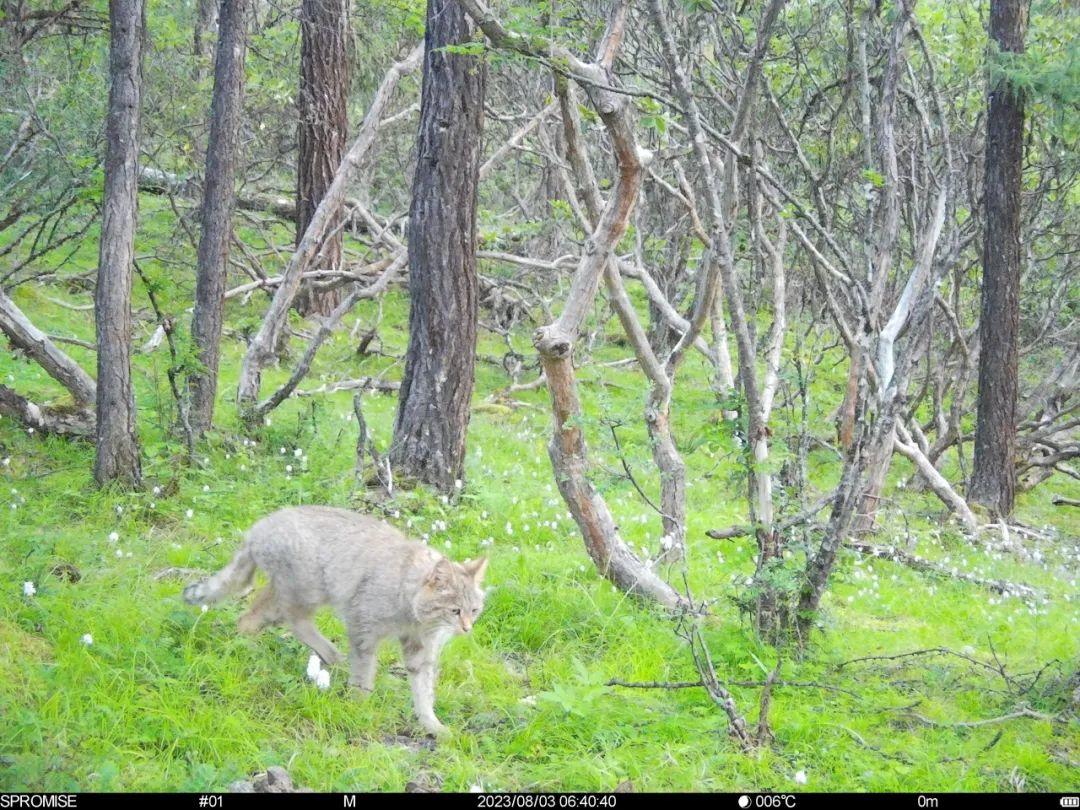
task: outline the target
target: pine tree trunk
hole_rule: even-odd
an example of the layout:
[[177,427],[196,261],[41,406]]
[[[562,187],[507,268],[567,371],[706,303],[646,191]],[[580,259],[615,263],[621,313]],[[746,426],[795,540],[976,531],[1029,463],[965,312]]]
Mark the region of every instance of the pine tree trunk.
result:
[[212,46],[212,40],[215,29],[218,23],[218,0],[196,0],[196,17],[193,34],[193,48],[197,63],[197,77],[200,81],[205,78],[205,65]]
[[[973,475],[968,497],[973,502],[983,504],[1003,516],[1012,513],[1015,494],[1015,446],[1018,363],[1020,261],[1020,215],[1022,184],[1024,101],[1021,91],[1006,80],[992,85],[989,98],[985,168],[985,227],[980,335],[979,380]],[[1002,53],[1023,53],[1027,17],[1026,0],[991,0],[990,35]]]
[[417,166],[414,178],[408,237],[409,255],[410,336],[391,453],[392,463],[406,476],[449,492],[462,476],[471,395],[474,381],[478,287],[475,263],[476,239],[476,203],[486,69],[481,58],[439,50],[447,45],[471,41],[473,25],[456,0],[428,0]]
[[188,417],[192,438],[196,439],[211,427],[216,394],[229,249],[236,194],[234,186],[242,105],[246,43],[246,22],[250,0],[223,0],[215,65],[215,74],[202,209],[202,228],[198,250],[195,306],[192,324],[192,337],[201,368],[190,373],[188,379],[190,401]]
[[129,487],[138,487],[141,476],[131,364],[131,292],[137,205],[138,141],[142,83],[141,66],[144,30],[144,0],[110,0],[110,75],[104,172],[103,214],[99,250],[99,263],[95,302],[97,342],[96,454],[93,474],[99,486],[114,482]]
[[[296,245],[300,244],[315,211],[333,180],[347,146],[347,100],[349,84],[349,38],[348,0],[303,0],[301,12],[301,69],[299,99],[299,153],[297,171],[297,214]],[[341,288],[319,289],[306,282],[296,297],[295,308],[303,314],[329,314],[341,300]],[[341,214],[338,214],[320,251],[319,257],[312,270],[339,271],[342,264]]]

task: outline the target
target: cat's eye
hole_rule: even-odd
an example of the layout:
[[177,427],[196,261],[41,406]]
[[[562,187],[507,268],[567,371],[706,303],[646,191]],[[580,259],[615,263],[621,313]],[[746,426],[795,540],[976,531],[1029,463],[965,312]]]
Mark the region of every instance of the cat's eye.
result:
[[460,615],[461,613],[462,612],[460,608],[456,608],[453,612],[455,615]]

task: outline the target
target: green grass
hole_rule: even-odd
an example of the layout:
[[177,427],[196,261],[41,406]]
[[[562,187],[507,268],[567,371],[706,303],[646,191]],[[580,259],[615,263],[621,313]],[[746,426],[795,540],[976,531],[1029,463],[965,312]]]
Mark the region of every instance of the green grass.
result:
[[[554,485],[545,449],[550,419],[544,390],[518,396],[524,408],[475,408],[470,427],[466,487],[452,503],[422,491],[403,493],[388,507],[391,521],[456,557],[491,554],[489,604],[471,637],[456,639],[444,653],[436,710],[455,733],[435,747],[423,743],[411,717],[408,688],[394,648],[385,648],[375,694],[360,700],[346,689],[344,669],[334,669],[332,689],[321,693],[303,677],[309,652],[282,630],[242,639],[234,630],[240,602],[201,613],[178,598],[187,576],[155,578],[170,566],[210,571],[224,564],[253,520],[286,504],[327,503],[364,507],[352,473],[356,430],[349,393],[289,399],[253,436],[239,433],[232,403],[242,343],[225,340],[218,426],[192,467],[181,464],[181,443],[166,430],[172,419],[165,347],[135,360],[146,488],[137,493],[100,492],[91,485],[91,446],[28,434],[6,418],[0,424],[0,749],[0,790],[207,790],[278,763],[289,768],[298,783],[322,790],[401,790],[414,779],[452,790],[607,790],[629,778],[638,790],[793,790],[798,769],[808,772],[807,790],[1015,790],[1067,790],[1079,787],[1080,725],[1027,718],[975,727],[929,727],[911,719],[904,709],[942,723],[992,718],[1026,706],[1049,715],[1067,710],[1080,651],[1077,597],[1078,540],[1068,515],[1050,505],[1051,493],[1078,496],[1076,484],[1055,480],[1020,499],[1019,519],[1056,531],[1054,542],[1036,542],[1040,557],[986,551],[959,536],[935,499],[891,486],[880,535],[952,566],[1037,586],[1048,598],[1034,607],[963,582],[930,578],[895,564],[842,555],[824,605],[823,627],[801,659],[786,652],[782,678],[837,688],[777,688],[771,715],[776,744],[747,757],[727,737],[725,716],[701,690],[626,690],[603,686],[608,679],[677,681],[696,679],[688,650],[668,619],[618,593],[594,572]],[[756,681],[775,663],[778,651],[757,641],[735,603],[754,567],[750,541],[710,541],[703,531],[742,520],[745,488],[729,426],[718,423],[703,364],[690,357],[676,399],[675,428],[689,468],[690,582],[695,594],[717,599],[704,631],[722,679]],[[624,479],[602,416],[623,421],[619,436],[641,486],[656,491],[640,414],[645,384],[631,369],[586,367],[580,371],[595,477],[631,543],[655,548],[660,522]],[[46,332],[93,339],[91,314],[62,308],[47,298],[86,303],[88,297],[55,284],[44,292],[20,286],[15,298]],[[401,366],[385,356],[358,359],[344,329],[324,347],[304,388],[381,371],[399,379]],[[995,653],[1013,674],[1037,669],[1056,659],[1029,695],[1009,695],[1001,677],[952,656],[837,665],[845,660],[943,645],[989,662]],[[6,353],[0,356],[0,379],[46,402],[61,393],[35,365]],[[843,384],[844,365],[816,368],[811,422],[822,436]],[[161,276],[166,303],[183,321],[191,290],[190,271],[148,261],[148,273]],[[397,292],[383,302],[383,351],[400,355],[406,343],[407,301]],[[368,393],[364,411],[381,448],[390,436],[394,397]],[[169,241],[153,201],[144,200],[143,252]],[[811,456],[811,482],[822,489],[837,477],[836,458],[817,450]],[[481,362],[474,404],[507,383],[501,368]],[[267,299],[229,305],[228,324],[255,323]],[[734,687],[738,704],[754,721],[759,689]],[[318,619],[325,633],[343,647],[342,625],[327,612]],[[506,344],[484,332],[479,353],[500,357]],[[626,349],[600,340],[594,360],[625,357]],[[346,322],[374,322],[377,305],[365,301]],[[285,367],[264,374],[264,396],[289,373]],[[76,583],[54,573],[62,562],[79,569]],[[513,336],[515,349],[530,358],[528,333]],[[69,351],[92,370],[93,354],[76,347]],[[911,471],[899,458],[891,479],[895,484]],[[135,338],[144,342],[155,326],[144,319]],[[36,596],[22,596],[23,581],[35,582]],[[778,411],[778,434],[790,430]],[[136,281],[136,306],[147,307]],[[93,249],[78,260],[92,268]]]

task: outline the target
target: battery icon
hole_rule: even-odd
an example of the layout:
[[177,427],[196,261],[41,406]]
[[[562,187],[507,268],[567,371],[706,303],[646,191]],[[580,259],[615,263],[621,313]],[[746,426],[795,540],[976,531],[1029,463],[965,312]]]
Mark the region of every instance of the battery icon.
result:
[[1064,808],[1076,808],[1080,807],[1080,797],[1076,796],[1064,796],[1060,798],[1060,806]]

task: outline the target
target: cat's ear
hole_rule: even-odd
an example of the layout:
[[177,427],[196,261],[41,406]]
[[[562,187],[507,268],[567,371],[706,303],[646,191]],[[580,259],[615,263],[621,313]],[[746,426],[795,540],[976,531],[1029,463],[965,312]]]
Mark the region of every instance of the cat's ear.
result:
[[434,590],[438,590],[447,587],[452,583],[454,574],[453,565],[450,560],[442,557],[436,564],[426,577],[425,584]]
[[467,560],[461,565],[466,573],[472,578],[474,582],[478,584],[482,581],[488,562],[487,557],[482,557],[475,560]]

